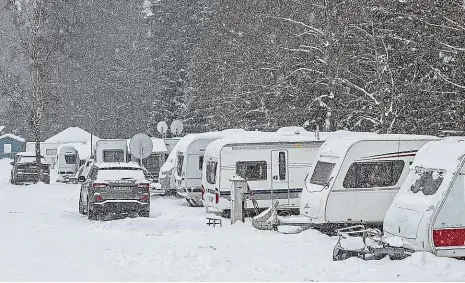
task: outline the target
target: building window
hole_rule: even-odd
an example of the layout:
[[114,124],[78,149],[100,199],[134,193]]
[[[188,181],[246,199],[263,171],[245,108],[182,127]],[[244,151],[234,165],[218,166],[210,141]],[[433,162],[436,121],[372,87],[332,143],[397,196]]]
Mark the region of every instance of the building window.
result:
[[267,178],[267,162],[265,161],[248,161],[244,162],[237,162],[236,165],[236,174],[248,181],[253,181],[266,180]]
[[12,151],[12,145],[10,144],[4,144],[4,148],[3,152],[4,154],[11,153]]
[[387,187],[394,186],[398,182],[403,170],[405,163],[401,160],[393,160],[391,161],[367,162],[356,162],[351,165],[347,173],[343,182],[343,188],[364,188]]

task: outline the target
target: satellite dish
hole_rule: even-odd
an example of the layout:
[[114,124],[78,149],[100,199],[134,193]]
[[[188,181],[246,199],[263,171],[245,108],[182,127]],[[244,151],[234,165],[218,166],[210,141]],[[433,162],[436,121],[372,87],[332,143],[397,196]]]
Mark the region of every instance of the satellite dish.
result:
[[171,124],[171,125],[170,129],[173,134],[178,135],[183,131],[183,123],[179,120],[174,120]]
[[165,134],[168,130],[168,126],[166,122],[164,121],[160,121],[157,125],[157,131],[162,134]]
[[152,153],[153,147],[153,142],[151,138],[147,135],[142,133],[139,133],[132,137],[130,141],[129,147],[132,155],[138,159],[142,159],[148,157]]

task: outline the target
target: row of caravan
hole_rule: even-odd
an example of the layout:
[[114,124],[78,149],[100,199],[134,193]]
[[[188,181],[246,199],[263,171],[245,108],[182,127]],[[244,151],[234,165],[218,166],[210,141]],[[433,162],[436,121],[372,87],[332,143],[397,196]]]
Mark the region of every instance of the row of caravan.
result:
[[[87,164],[89,160],[96,162],[128,162],[132,161],[140,163],[140,160],[131,155],[129,144],[130,140],[126,139],[101,139],[96,141],[93,147],[88,143],[73,143],[60,145],[57,149],[55,168],[57,172],[59,182],[68,180],[76,175],[86,162]],[[161,166],[165,161],[169,149],[171,149],[177,141],[177,139],[169,139],[152,138],[153,146],[152,154],[148,157],[142,160],[142,164],[151,174],[156,181],[159,170]]]
[[[176,189],[178,194],[186,199],[193,205],[204,205],[208,211],[221,214],[229,214],[231,206],[231,191],[233,186],[231,179],[235,176],[240,176],[247,181],[254,199],[262,209],[268,208],[274,200],[279,200],[279,209],[296,214],[301,212],[321,223],[335,220],[339,216],[344,221],[354,222],[365,221],[381,222],[383,213],[389,204],[373,204],[376,208],[369,218],[363,217],[358,200],[365,197],[369,203],[389,200],[393,198],[408,170],[417,150],[427,142],[439,138],[431,136],[407,135],[383,135],[342,131],[315,134],[298,128],[284,128],[272,133],[237,131],[218,132],[189,135],[181,139],[160,171],[160,181],[165,189]],[[327,214],[319,207],[326,203],[325,198],[329,200],[330,207],[346,206],[350,208],[350,213]],[[342,187],[336,191],[328,190],[326,177],[330,178],[332,185]],[[317,168],[314,176],[308,178],[311,168],[316,162]],[[378,181],[369,179],[385,171]],[[307,200],[307,196],[312,195],[316,196],[320,191],[321,197]],[[252,201],[248,200],[247,207],[253,207]],[[338,178],[326,174],[339,173]],[[302,207],[301,198],[306,202]],[[346,180],[342,179],[347,174]]]
[[[284,129],[274,133],[250,132],[240,130],[189,135],[181,139],[160,170],[160,180],[167,189],[176,189],[178,194],[186,199],[193,205],[204,205],[209,212],[228,214],[231,208],[231,197],[234,187],[231,179],[238,175],[247,181],[250,191],[245,207],[253,208],[252,197],[261,209],[267,209],[275,201],[279,202],[278,209],[301,214],[293,218],[311,227],[322,228],[366,224],[383,228],[381,251],[387,254],[391,251],[428,251],[440,256],[465,257],[465,137],[438,138],[434,136],[412,135],[392,135],[365,133],[355,133],[343,131],[316,134],[302,130]],[[292,217],[279,217],[280,225],[292,224]],[[374,249],[365,247],[354,252],[358,255],[368,253]]]

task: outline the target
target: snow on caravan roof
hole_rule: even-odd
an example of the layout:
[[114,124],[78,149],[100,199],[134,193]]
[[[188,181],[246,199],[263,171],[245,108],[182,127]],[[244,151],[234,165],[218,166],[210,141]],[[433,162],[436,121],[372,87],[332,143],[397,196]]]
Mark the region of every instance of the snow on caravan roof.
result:
[[[308,135],[282,135],[278,133],[274,132],[262,132],[261,134],[257,134],[248,136],[236,137],[229,137],[218,139],[214,141],[208,145],[205,151],[209,156],[214,156],[218,157],[222,148],[228,145],[248,144],[263,143],[268,143],[291,142],[300,143],[305,142],[318,141],[315,137]],[[322,139],[319,140],[322,141]]]
[[210,144],[207,148],[208,154],[212,156],[218,156],[222,148],[227,145],[234,144],[242,144],[265,143],[293,142],[299,143],[300,142],[324,141],[330,138],[340,137],[344,137],[350,135],[355,132],[342,131],[330,132],[320,132],[318,140],[313,132],[306,132],[306,134],[286,134],[291,132],[284,131],[279,132],[262,132],[252,135],[248,136],[234,137],[223,138],[215,141]]
[[447,171],[455,171],[455,170],[465,155],[465,137],[453,137],[449,138],[446,138],[442,140],[434,141],[430,142],[425,145],[419,150],[413,163],[413,166],[418,166],[426,168],[437,169],[443,169]]
[[192,134],[187,135],[180,139],[179,143],[178,152],[186,152],[191,143],[197,140],[208,139],[212,139],[212,140],[229,137],[244,137],[251,136],[259,134],[264,132],[252,131],[247,131],[240,129],[227,129],[229,130],[211,132]]
[[392,141],[398,140],[402,141],[415,140],[435,140],[439,139],[438,137],[425,135],[418,135],[396,134],[386,134],[366,133],[368,134],[355,135],[351,135],[343,137],[336,139],[329,139],[321,146],[319,155],[330,156],[344,156],[346,152],[350,147],[356,143],[363,141]]

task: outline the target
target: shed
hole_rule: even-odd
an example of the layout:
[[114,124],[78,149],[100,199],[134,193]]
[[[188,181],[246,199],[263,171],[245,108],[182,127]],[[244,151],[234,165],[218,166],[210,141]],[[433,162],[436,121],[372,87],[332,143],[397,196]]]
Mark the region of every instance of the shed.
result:
[[11,134],[5,134],[0,136],[0,158],[13,158],[17,154],[15,153],[21,152],[25,150],[25,139],[22,138],[18,136]]

